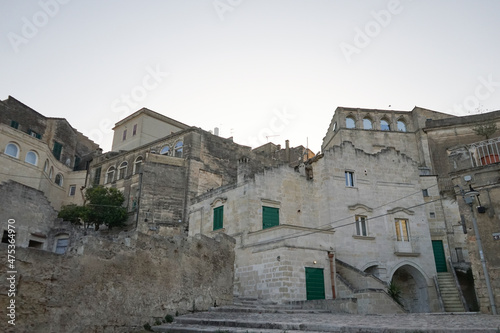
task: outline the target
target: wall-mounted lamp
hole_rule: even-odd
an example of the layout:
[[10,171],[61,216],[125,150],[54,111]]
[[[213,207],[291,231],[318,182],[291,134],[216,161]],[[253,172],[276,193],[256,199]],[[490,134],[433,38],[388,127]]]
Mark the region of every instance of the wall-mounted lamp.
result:
[[317,261],[315,260],[314,259],[313,264],[317,264]]

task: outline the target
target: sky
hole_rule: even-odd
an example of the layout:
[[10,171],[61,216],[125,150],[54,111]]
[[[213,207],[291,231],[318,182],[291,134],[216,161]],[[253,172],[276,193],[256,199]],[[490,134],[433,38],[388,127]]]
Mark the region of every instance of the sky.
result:
[[105,152],[111,149],[113,124],[143,107],[190,125],[212,130],[217,127],[222,137],[233,137],[235,142],[254,147],[270,142],[283,145],[289,139],[291,146],[303,145],[318,153],[335,110],[338,106],[410,111],[416,106],[460,116],[500,110],[500,0],[469,1],[459,0],[206,0],[50,0],[24,1],[0,0],[0,100],[12,96],[46,116],[66,118],[72,126],[99,144]]

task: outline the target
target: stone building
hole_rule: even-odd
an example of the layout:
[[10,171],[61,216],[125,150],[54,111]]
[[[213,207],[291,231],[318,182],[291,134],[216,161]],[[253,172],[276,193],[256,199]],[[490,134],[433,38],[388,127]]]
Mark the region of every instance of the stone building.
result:
[[76,130],[63,118],[56,118],[46,117],[20,102],[14,98],[9,96],[6,100],[0,102],[0,182],[13,180],[43,192],[53,207],[57,210],[63,205],[71,203],[82,204],[82,198],[81,187],[85,185],[87,173],[86,169],[88,160],[94,155],[100,153],[99,146]]
[[[285,148],[269,143],[253,150],[249,147],[234,143],[232,138],[223,138],[196,127],[190,127],[147,109],[141,109],[115,125],[113,150],[93,159],[90,165],[87,186],[100,185],[115,187],[124,194],[130,216],[128,228],[135,227],[144,233],[165,235],[182,233],[187,227],[187,211],[192,198],[212,189],[236,182],[237,176],[237,160],[242,157],[249,157],[252,161],[249,165],[249,171],[254,173],[265,168],[285,164],[295,165],[312,156],[311,152],[302,146],[291,148],[288,143]],[[158,138],[163,130],[165,134]],[[145,135],[151,133],[155,135]]]

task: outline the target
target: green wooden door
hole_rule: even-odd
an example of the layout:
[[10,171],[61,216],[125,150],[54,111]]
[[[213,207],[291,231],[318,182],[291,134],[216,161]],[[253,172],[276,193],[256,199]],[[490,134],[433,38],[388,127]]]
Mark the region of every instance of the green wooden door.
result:
[[313,268],[305,267],[306,281],[306,294],[307,300],[325,299],[324,273],[322,268]]
[[436,266],[437,272],[447,272],[447,267],[443,243],[441,240],[433,240],[432,243],[434,255]]

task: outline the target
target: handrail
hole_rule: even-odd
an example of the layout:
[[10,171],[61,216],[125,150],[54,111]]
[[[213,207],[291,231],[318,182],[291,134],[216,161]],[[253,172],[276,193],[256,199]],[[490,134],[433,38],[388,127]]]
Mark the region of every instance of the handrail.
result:
[[455,284],[458,290],[460,297],[462,303],[465,311],[469,313],[469,309],[466,302],[462,292],[462,290],[458,280],[458,278],[457,276],[450,257],[448,257],[448,262],[454,278]]
[[436,275],[432,278],[434,278],[434,281],[438,298],[440,306],[442,312],[446,312],[444,305],[444,304],[440,290],[438,283],[437,277]]

